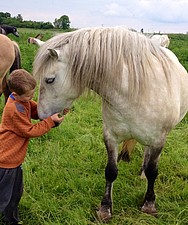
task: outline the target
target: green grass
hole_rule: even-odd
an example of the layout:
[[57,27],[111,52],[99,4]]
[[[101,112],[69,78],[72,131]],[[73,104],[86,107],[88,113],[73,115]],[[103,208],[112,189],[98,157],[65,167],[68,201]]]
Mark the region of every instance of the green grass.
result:
[[[39,138],[31,139],[26,159],[23,165],[24,171],[24,182],[25,184],[24,193],[20,203],[20,216],[26,225],[90,225],[101,224],[96,218],[96,211],[99,205],[103,195],[105,184],[104,172],[107,158],[106,151],[103,141],[102,132],[101,99],[98,97],[87,97],[83,96],[74,102],[74,106],[72,110],[65,118],[64,122],[58,127],[53,129],[45,135]],[[113,217],[109,224],[118,225],[186,225],[188,220],[188,207],[187,203],[188,197],[188,140],[187,136],[188,132],[188,115],[183,120],[169,135],[159,163],[159,175],[156,181],[155,189],[156,193],[156,201],[158,212],[157,218],[141,213],[140,209],[146,189],[146,180],[141,180],[139,174],[140,169],[143,157],[143,150],[139,143],[131,156],[131,161],[129,164],[122,162],[118,165],[119,171],[118,177],[114,183],[113,197],[114,201],[114,209]],[[24,68],[31,72],[32,70],[32,63],[37,50],[37,46],[27,44],[27,38],[35,35],[41,31],[26,29],[20,29],[20,39],[10,36],[19,43],[22,55],[22,64]],[[186,60],[188,56],[187,36],[171,34],[171,42],[170,47],[176,54],[180,60],[187,68],[188,64]],[[42,31],[45,40],[54,35],[54,31]],[[2,96],[0,99],[0,109],[2,114],[4,100]],[[38,98],[36,92],[35,100]]]

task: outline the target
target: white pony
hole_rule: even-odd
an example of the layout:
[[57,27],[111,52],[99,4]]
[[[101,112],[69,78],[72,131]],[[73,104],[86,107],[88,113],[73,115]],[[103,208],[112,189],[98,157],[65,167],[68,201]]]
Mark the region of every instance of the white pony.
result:
[[32,44],[36,44],[38,46],[42,46],[45,42],[35,37],[36,38],[30,37],[28,39],[28,43]]
[[167,48],[168,47],[170,43],[170,39],[169,39],[168,35],[164,35],[156,34],[151,37],[151,38],[154,42],[155,40],[157,44],[158,42],[162,47],[166,47]]
[[106,147],[108,156],[108,160],[105,172],[106,182],[106,187],[100,208],[97,214],[102,220],[107,221],[112,217],[112,190],[113,184],[118,174],[117,164],[118,158],[118,144],[125,140],[134,139],[146,147],[143,167],[147,180],[148,184],[142,208],[142,211],[156,216],[154,184],[158,174],[158,161],[168,133],[178,124],[188,111],[188,76],[187,72],[179,62],[177,58],[171,51],[156,44],[144,35],[130,31],[124,28],[104,28],[89,28],[61,34],[50,39],[40,47],[35,59],[33,70],[34,76],[40,80],[40,91],[38,105],[38,114],[41,119],[45,118],[57,112],[62,112],[65,108],[69,108],[75,99],[79,97],[87,88],[91,89],[100,95],[103,102],[102,107],[104,140]]

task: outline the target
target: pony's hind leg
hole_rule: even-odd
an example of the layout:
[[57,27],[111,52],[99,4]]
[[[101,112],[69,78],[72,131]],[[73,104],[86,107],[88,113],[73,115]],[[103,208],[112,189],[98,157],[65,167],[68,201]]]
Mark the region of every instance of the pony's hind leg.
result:
[[103,198],[101,202],[101,205],[97,213],[99,219],[103,221],[103,222],[107,222],[111,219],[112,215],[112,197],[113,183],[115,179],[116,179],[118,174],[117,163],[118,151],[117,144],[110,140],[105,137],[104,138],[108,156],[108,160],[107,165],[105,171],[106,184],[105,188],[105,192]]
[[154,184],[158,174],[158,160],[159,160],[162,149],[162,146],[161,148],[147,147],[146,151],[145,149],[145,154],[144,163],[142,168],[144,171],[148,182],[147,189],[145,196],[144,203],[141,209],[141,211],[152,215],[155,216],[157,215],[157,211],[155,205],[155,201]]

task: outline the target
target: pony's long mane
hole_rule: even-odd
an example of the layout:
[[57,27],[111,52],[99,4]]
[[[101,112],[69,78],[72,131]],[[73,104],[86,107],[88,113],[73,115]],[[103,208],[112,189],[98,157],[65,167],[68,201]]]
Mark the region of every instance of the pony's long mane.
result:
[[[141,92],[147,94],[147,87],[151,74],[151,70],[156,76],[159,74],[155,74],[155,70],[154,59],[160,62],[166,77],[166,82],[170,81],[170,65],[169,60],[162,48],[161,48],[142,34],[137,33],[121,27],[109,28],[105,28],[94,28],[82,29],[72,32],[61,34],[54,37],[47,41],[39,50],[34,62],[34,67],[33,74],[38,78],[51,68],[53,68],[54,60],[48,55],[48,49],[52,48],[59,49],[67,58],[68,66],[67,75],[71,75],[72,82],[77,88],[81,90],[86,87],[91,87],[98,90],[100,92],[105,87],[112,89],[118,85],[121,85],[122,71],[126,69],[128,73],[129,91],[130,97],[133,93],[139,96]],[[65,52],[65,46],[67,47]]]

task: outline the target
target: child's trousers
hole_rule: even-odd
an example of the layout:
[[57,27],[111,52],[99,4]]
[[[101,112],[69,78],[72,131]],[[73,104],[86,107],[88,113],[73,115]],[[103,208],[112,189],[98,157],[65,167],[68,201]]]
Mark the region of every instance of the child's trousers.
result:
[[0,213],[4,213],[3,214],[4,219],[7,224],[17,224],[18,221],[19,223],[18,210],[18,205],[22,195],[23,191],[23,174],[21,165],[16,168],[0,168]]

